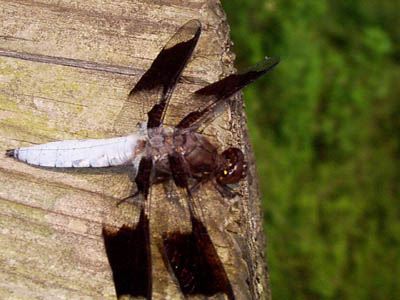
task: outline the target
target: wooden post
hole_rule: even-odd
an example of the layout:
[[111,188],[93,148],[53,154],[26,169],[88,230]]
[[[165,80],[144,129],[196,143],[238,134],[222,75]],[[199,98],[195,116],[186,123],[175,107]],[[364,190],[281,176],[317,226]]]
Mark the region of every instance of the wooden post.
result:
[[[162,47],[181,25],[191,19],[199,19],[203,25],[203,31],[191,61],[183,74],[183,78],[175,90],[167,117],[167,123],[172,125],[193,108],[188,95],[208,82],[212,82],[232,72],[234,56],[230,51],[229,27],[226,23],[225,15],[218,1],[113,1],[19,1],[0,1],[0,119],[1,154],[7,149],[59,140],[109,137],[124,134],[114,130],[113,125],[130,90],[150,64]],[[0,299],[115,299],[115,291],[101,233],[103,226],[135,225],[139,217],[136,204],[128,203],[116,208],[117,200],[128,194],[132,187],[128,168],[92,170],[76,169],[59,170],[33,167],[0,155],[0,263]],[[241,183],[240,191],[244,195],[233,202],[223,198],[207,184],[198,195],[211,236],[231,281],[236,299],[270,299],[265,258],[265,244],[259,190],[252,151],[250,147],[241,97],[236,96],[238,102],[205,131],[223,149],[231,145],[241,147],[250,161],[250,179]],[[162,260],[159,247],[161,232],[189,221],[180,219],[182,206],[167,199],[163,185],[151,188],[151,220],[153,265],[153,299],[184,299]],[[134,130],[137,122],[144,121],[151,103],[138,103],[127,131]]]

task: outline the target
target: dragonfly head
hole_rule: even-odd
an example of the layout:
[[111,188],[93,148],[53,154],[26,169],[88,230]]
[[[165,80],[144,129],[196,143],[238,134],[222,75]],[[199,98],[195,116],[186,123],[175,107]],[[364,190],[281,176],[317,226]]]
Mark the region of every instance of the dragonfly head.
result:
[[218,184],[222,185],[233,184],[237,183],[247,175],[247,163],[244,158],[244,156],[241,150],[237,148],[230,148],[226,150],[220,155],[223,157],[223,162],[216,174],[216,179]]

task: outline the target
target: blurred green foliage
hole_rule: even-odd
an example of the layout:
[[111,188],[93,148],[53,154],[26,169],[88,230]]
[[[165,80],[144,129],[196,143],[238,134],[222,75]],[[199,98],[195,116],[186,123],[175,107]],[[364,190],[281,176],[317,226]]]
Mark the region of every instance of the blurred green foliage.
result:
[[251,0],[243,1],[223,0],[222,4],[227,13],[237,56],[238,68],[257,62],[264,56],[281,56],[281,63],[272,73],[245,90],[246,107],[262,190],[272,293],[273,299],[400,299],[400,121],[400,1],[364,1],[360,0],[330,1]]

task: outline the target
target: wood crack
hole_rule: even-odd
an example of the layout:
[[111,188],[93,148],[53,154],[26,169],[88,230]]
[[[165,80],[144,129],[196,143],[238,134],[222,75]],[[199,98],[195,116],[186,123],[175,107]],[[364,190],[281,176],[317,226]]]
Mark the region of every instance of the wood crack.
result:
[[[0,48],[0,56],[13,58],[36,62],[59,65],[90,70],[105,72],[124,75],[133,76],[139,76],[143,74],[145,70],[140,69],[116,65],[98,63],[79,59],[61,57],[30,53],[7,50],[3,48]],[[196,85],[203,86],[207,84],[207,82],[195,76],[186,76],[182,75],[178,81],[180,83],[188,83]],[[142,60],[145,58],[137,58]]]
[[60,65],[77,68],[87,69],[91,70],[100,71],[124,75],[137,76],[143,73],[143,70],[121,66],[116,65],[102,64],[83,60],[45,55],[13,51],[8,50],[0,48],[0,56],[7,57],[15,58],[25,60],[36,62],[52,64]]

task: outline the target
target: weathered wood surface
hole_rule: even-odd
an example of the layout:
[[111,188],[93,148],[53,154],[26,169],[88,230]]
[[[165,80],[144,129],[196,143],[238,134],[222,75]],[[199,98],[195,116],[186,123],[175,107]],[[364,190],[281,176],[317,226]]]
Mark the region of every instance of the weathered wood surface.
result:
[[[187,95],[201,86],[200,82],[212,82],[232,71],[233,56],[229,51],[229,30],[222,10],[218,2],[200,0],[134,1],[129,0],[47,1],[1,0],[0,5],[0,125],[1,154],[6,149],[64,139],[99,138],[122,134],[113,130],[113,125],[130,89],[148,67],[159,51],[173,33],[188,20],[197,18],[203,23],[203,31],[193,57],[183,74],[184,78],[175,91],[167,118],[171,124],[188,112],[192,105],[187,105]],[[0,155],[0,299],[116,299],[111,271],[105,253],[101,231],[103,225],[119,227],[123,224],[136,224],[138,213],[134,204],[128,203],[116,208],[116,201],[130,192],[132,185],[128,177],[129,169],[73,170],[58,170],[32,167]],[[229,276],[237,299],[268,299],[269,295],[266,282],[264,243],[257,181],[252,164],[252,181],[242,183],[241,190],[244,196],[233,203],[223,199],[208,185],[197,195],[202,203],[210,233]],[[159,246],[161,232],[183,224],[178,216],[184,207],[166,198],[163,185],[152,188],[151,236],[153,260],[153,299],[183,299],[161,259]],[[237,105],[234,114],[229,111],[206,130],[223,149],[230,144],[245,148],[247,157],[252,157],[241,105]],[[138,103],[137,110],[132,115],[132,130],[138,121],[143,121],[150,104]]]

